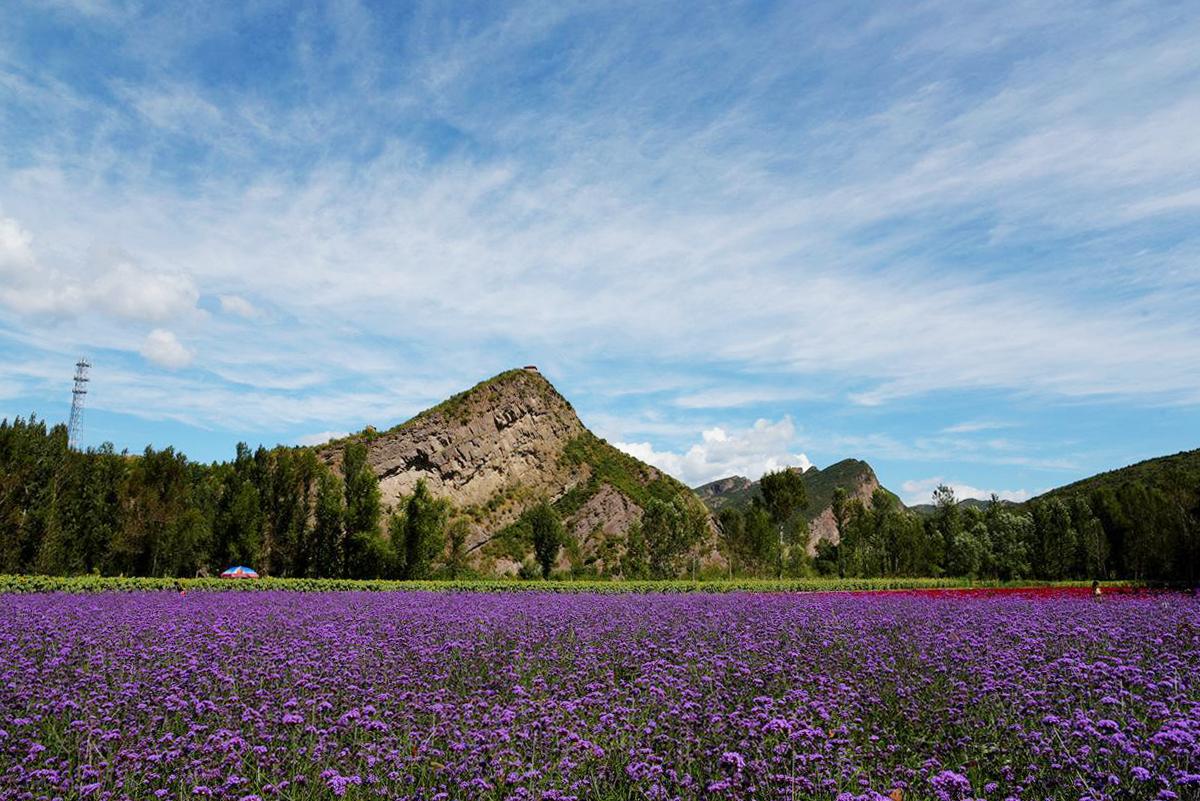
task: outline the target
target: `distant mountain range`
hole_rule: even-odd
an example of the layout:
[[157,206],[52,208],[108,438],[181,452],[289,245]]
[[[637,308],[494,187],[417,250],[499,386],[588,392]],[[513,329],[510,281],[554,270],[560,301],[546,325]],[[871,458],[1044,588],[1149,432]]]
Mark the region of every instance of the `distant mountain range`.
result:
[[[959,499],[957,505],[961,508],[973,508],[984,509],[990,506],[991,500],[971,498]],[[928,516],[933,514],[936,508],[932,503],[923,503],[906,506],[909,511],[921,516]],[[1000,506],[1016,507],[1022,504],[1007,500],[999,500]]]
[[[1051,490],[1024,503],[1000,500],[1001,507],[1021,508],[1038,499],[1061,498],[1076,495],[1089,495],[1102,488],[1114,490],[1135,483],[1166,491],[1180,491],[1181,497],[1192,497],[1195,504],[1200,504],[1200,449],[1150,459],[1127,467],[1103,473]],[[808,495],[808,507],[805,514],[814,542],[821,537],[836,542],[836,532],[831,507],[833,488],[844,486],[850,497],[869,503],[872,493],[880,484],[871,466],[862,460],[845,459],[822,470],[813,466],[802,472]],[[758,482],[741,476],[730,476],[696,487],[694,491],[714,513],[726,507],[744,508],[758,492]],[[924,518],[934,513],[935,505],[928,503],[906,506],[889,490],[899,507]],[[983,509],[990,506],[991,500],[966,498],[958,501],[958,507]]]
[[[855,459],[845,459],[822,469],[810,467],[806,470],[790,468],[803,476],[808,502],[804,513],[810,532],[810,544],[814,547],[817,540],[826,539],[836,542],[837,532],[832,509],[833,491],[840,486],[845,488],[849,497],[858,499],[868,505],[874,492],[881,486],[875,473],[867,462]],[[759,482],[740,476],[734,476],[707,483],[693,490],[714,513],[726,507],[745,508],[758,492]],[[902,508],[898,497],[888,491]]]

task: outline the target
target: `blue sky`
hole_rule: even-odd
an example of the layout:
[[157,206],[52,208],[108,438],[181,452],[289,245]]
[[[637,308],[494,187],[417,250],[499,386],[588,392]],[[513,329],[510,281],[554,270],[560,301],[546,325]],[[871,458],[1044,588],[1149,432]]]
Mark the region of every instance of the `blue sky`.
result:
[[1194,3],[1122,2],[729,3],[202,3],[16,0],[0,26],[0,414],[66,419],[74,358],[85,352],[95,364],[82,441],[131,448],[174,444],[197,459],[228,459],[237,441],[299,443],[373,424],[382,428],[505,368],[536,362],[598,433],[691,483],[791,464],[863,457],[907,501],[923,500],[938,481],[1017,499],[1101,470],[1200,444],[1200,18]]

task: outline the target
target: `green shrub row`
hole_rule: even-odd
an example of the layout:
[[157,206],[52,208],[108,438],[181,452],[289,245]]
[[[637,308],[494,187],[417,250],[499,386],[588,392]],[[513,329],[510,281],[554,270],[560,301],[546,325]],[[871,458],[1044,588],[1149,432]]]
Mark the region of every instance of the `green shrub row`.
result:
[[1083,586],[1088,582],[1023,582],[1019,584],[931,578],[859,578],[743,579],[700,581],[680,580],[638,581],[568,580],[526,581],[509,579],[440,581],[411,581],[291,578],[231,579],[209,578],[183,579],[135,577],[0,575],[0,593],[139,591],[170,590],[205,591],[374,591],[505,592],[537,591],[544,592],[644,593],[725,592],[798,592],[981,588],[1008,586]]

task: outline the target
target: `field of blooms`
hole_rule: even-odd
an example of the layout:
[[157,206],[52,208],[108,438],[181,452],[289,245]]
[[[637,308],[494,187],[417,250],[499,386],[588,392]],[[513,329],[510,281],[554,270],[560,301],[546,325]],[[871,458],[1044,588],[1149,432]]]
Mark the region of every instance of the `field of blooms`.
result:
[[0,799],[313,799],[317,798],[510,799],[1187,799],[1200,797],[1200,601],[1182,594],[1131,594],[1094,599],[1081,592],[623,594],[348,592],[0,594]]

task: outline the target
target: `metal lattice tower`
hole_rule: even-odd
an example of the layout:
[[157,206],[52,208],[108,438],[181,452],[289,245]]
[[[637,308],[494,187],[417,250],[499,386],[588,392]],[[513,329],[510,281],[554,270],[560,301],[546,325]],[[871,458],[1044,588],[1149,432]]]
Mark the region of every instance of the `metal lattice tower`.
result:
[[76,365],[68,430],[69,448],[78,450],[78,442],[85,397],[87,393],[87,384],[89,380],[87,373],[91,365],[86,359],[80,358]]

